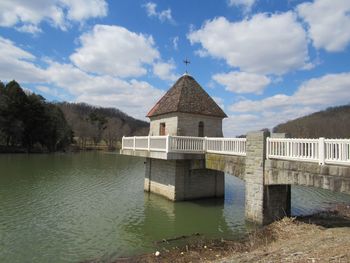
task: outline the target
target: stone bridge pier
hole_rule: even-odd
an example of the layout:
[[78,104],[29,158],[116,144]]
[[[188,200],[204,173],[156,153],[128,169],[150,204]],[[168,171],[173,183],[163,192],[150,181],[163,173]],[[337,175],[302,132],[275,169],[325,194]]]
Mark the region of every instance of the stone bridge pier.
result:
[[[217,170],[236,176],[245,182],[245,215],[247,220],[262,224],[267,224],[286,216],[290,216],[291,204],[291,187],[289,183],[284,181],[280,183],[275,180],[273,185],[266,181],[270,178],[265,175],[271,173],[271,167],[265,164],[272,160],[266,160],[266,139],[270,134],[267,132],[258,131],[260,132],[251,132],[247,134],[246,156],[238,156],[208,153],[206,156],[206,168]],[[271,137],[275,137],[284,138],[286,134],[271,134]]]
[[269,135],[269,133],[265,131],[253,132],[247,134],[247,142],[244,179],[245,181],[245,211],[246,219],[262,224],[267,224],[272,222],[285,216],[290,216],[291,206],[291,186],[286,184],[282,185],[266,185],[264,181],[266,154],[266,139]]

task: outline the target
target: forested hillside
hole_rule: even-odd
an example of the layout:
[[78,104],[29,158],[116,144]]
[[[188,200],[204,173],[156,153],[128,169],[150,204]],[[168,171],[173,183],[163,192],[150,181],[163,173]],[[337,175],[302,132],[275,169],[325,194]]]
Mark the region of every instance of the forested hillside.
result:
[[327,109],[323,111],[318,112],[281,124],[277,125],[272,131],[277,132],[289,133],[291,137],[300,138],[316,138],[320,137],[331,138],[350,138],[350,105],[343,105],[345,106],[332,107]]
[[11,81],[5,85],[0,81],[0,152],[15,151],[38,152],[47,151],[51,152],[64,149],[72,143],[72,131],[59,107],[51,103],[46,102],[44,98],[33,93],[25,93],[24,91],[16,81]]
[[105,108],[92,106],[84,103],[71,103],[63,102],[57,103],[47,102],[42,96],[29,92],[25,92],[16,81],[12,81],[6,84],[0,83],[0,152],[50,152],[64,150],[73,143],[83,149],[87,147],[106,146],[110,149],[115,149],[123,136],[144,135],[148,135],[149,123],[135,119],[115,108]]
[[92,143],[96,145],[102,142],[110,148],[116,147],[118,141],[121,141],[122,136],[148,135],[149,123],[135,119],[115,108],[105,108],[92,106],[85,103],[70,103],[64,102],[56,104],[63,112],[67,121],[72,128],[75,137],[79,146],[83,148]]

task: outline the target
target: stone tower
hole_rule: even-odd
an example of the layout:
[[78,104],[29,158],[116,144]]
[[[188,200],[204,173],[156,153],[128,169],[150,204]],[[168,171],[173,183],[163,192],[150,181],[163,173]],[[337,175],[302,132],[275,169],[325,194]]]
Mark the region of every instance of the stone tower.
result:
[[[150,119],[150,136],[158,136],[169,135],[201,137],[223,137],[222,122],[223,118],[227,117],[223,111],[196,81],[192,76],[185,74],[177,80],[175,84],[168,91],[156,104],[147,115]],[[144,189],[149,192],[156,193],[174,201],[178,201],[211,197],[222,197],[224,194],[224,173],[220,171],[205,169],[205,162],[203,154],[186,154],[178,158],[165,160],[156,158],[146,158],[145,167],[145,176]]]
[[215,102],[196,81],[192,76],[185,74],[177,80],[175,84],[171,88],[156,104],[147,115],[150,119],[150,136],[165,135],[191,136],[198,137],[223,137],[222,126],[222,120],[227,116],[219,106]]

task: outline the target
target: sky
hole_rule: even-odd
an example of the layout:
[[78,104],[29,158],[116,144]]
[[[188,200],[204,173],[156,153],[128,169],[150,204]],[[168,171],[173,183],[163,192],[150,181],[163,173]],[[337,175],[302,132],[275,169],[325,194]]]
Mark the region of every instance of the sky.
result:
[[42,95],[49,101],[85,102],[96,106],[115,107],[136,118],[145,120],[147,112],[187,69],[182,60],[189,58],[188,71],[225,111],[228,116],[224,121],[224,133],[225,137],[245,134],[249,131],[273,127],[278,124],[332,106],[350,104],[350,0],[315,0],[309,1],[287,0],[172,0],[166,1],[100,0],[0,0],[0,80],[6,83],[14,79],[25,89]]

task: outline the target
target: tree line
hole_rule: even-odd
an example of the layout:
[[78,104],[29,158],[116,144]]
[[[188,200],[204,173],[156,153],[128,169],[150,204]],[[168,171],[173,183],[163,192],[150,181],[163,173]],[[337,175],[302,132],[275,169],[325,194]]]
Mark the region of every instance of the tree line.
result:
[[110,149],[114,149],[120,146],[119,143],[121,142],[122,136],[147,135],[149,130],[149,123],[135,119],[115,108],[107,108],[97,107],[84,103],[75,103],[62,102],[56,104],[63,112],[74,133],[75,141],[80,148],[86,148],[92,144],[96,146],[103,143],[105,145]]
[[51,152],[65,149],[71,143],[73,135],[71,129],[66,120],[62,111],[57,105],[46,102],[42,96],[29,92],[25,92],[16,81],[10,81],[6,85],[0,81],[0,145],[4,146],[8,149],[19,148],[24,149],[28,152],[37,151],[47,151]]
[[280,124],[273,128],[273,132],[277,132],[288,133],[291,137],[296,138],[317,138],[321,137],[330,138],[350,138],[350,105],[343,105],[345,106],[330,107],[323,111],[318,112],[293,120]]
[[34,93],[23,90],[16,81],[10,81],[6,85],[0,81],[0,151],[51,152],[65,150],[72,144],[76,146],[80,149],[84,149],[92,145],[97,146],[102,144],[110,149],[118,148],[121,142],[122,136],[147,135],[149,130],[149,123],[135,119],[115,108],[107,108],[97,107],[84,103],[52,102],[48,102],[41,96]]

